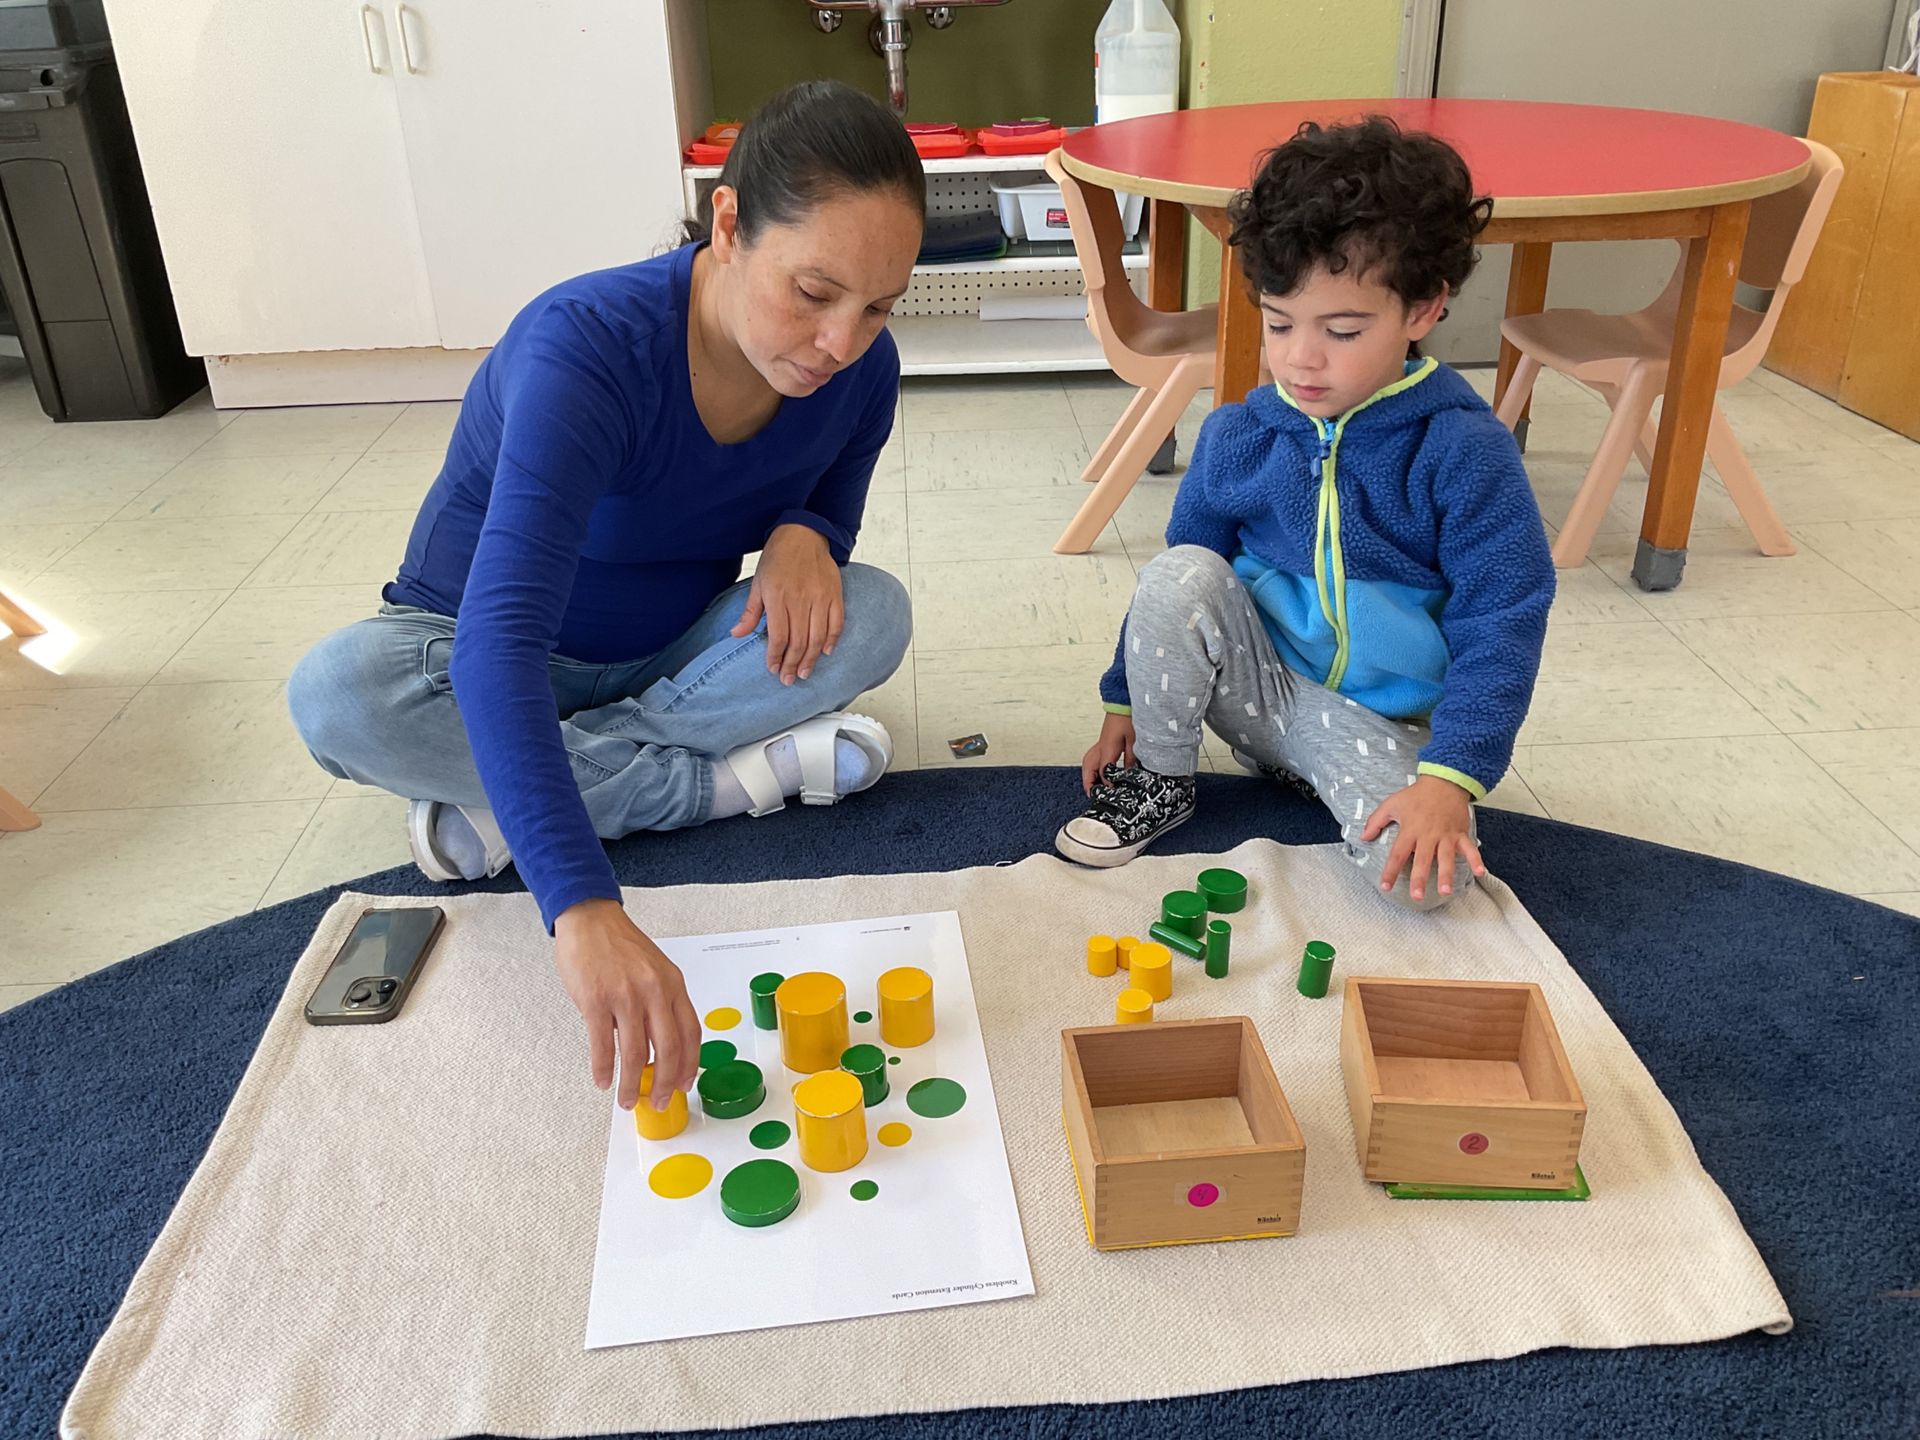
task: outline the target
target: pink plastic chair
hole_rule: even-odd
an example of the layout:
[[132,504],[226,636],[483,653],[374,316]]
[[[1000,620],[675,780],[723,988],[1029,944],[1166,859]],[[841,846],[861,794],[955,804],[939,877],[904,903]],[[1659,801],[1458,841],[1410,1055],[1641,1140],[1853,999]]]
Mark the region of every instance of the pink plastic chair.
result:
[[[1629,453],[1650,470],[1656,435],[1649,412],[1665,388],[1685,260],[1658,299],[1645,309],[1625,316],[1582,310],[1553,310],[1504,320],[1501,333],[1521,354],[1497,414],[1512,429],[1522,414],[1542,366],[1549,367],[1599,392],[1612,411],[1605,433],[1553,547],[1554,564],[1565,569],[1581,565],[1621,479]],[[1744,380],[1764,357],[1791,286],[1801,279],[1842,177],[1842,165],[1833,150],[1807,140],[1813,164],[1795,187],[1754,201],[1739,279],[1773,293],[1764,312],[1734,305],[1718,387],[1724,389]],[[1792,555],[1796,550],[1717,403],[1711,418],[1706,452],[1764,555]]]
[[1063,168],[1058,150],[1046,157],[1045,171],[1060,184],[1077,255],[1085,277],[1089,323],[1113,372],[1140,389],[1090,461],[1081,478],[1096,485],[1054,547],[1056,554],[1084,554],[1119,508],[1152,457],[1200,389],[1212,381],[1216,343],[1217,305],[1179,312],[1161,312],[1148,307],[1133,291],[1123,266],[1124,235],[1117,200],[1111,191],[1085,188]]

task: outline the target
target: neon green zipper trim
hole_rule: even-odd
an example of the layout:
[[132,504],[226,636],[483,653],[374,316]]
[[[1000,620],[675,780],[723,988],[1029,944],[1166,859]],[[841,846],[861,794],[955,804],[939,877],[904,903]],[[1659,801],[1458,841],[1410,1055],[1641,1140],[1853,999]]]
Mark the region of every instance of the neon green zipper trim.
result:
[[[1329,430],[1324,420],[1311,416],[1322,446],[1315,543],[1315,577],[1322,614],[1334,630],[1337,648],[1324,685],[1329,690],[1338,691],[1349,665],[1351,644],[1346,598],[1346,580],[1340,534],[1340,512],[1337,485],[1337,451],[1347,423],[1356,414],[1376,402],[1402,392],[1430,376],[1438,367],[1438,361],[1427,356],[1415,370],[1386,386],[1338,417]],[[1276,380],[1275,389],[1282,399],[1297,410],[1299,405]]]

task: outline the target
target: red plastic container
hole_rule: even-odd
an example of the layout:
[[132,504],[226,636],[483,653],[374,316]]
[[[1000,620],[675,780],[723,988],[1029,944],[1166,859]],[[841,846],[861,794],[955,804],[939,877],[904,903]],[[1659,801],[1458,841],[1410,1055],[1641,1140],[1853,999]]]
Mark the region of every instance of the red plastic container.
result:
[[981,150],[988,155],[1009,155],[1044,154],[1062,145],[1067,135],[1065,128],[1057,126],[1045,129],[1029,131],[1016,126],[1016,133],[1000,133],[999,127],[981,130],[976,137]]
[[966,155],[973,148],[974,138],[972,133],[957,126],[943,127],[922,127],[908,126],[908,132],[917,152],[922,159],[956,158]]

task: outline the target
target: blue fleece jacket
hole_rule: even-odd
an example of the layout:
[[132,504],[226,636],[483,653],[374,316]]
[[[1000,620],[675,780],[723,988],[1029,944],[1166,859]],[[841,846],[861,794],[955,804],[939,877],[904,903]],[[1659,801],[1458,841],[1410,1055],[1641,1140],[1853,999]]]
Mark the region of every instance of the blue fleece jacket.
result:
[[[1280,657],[1290,668],[1392,719],[1429,719],[1433,737],[1421,752],[1419,771],[1453,780],[1479,799],[1503,777],[1531,698],[1554,590],[1554,573],[1537,505],[1512,436],[1460,375],[1430,360],[1409,363],[1405,377],[1333,421],[1306,416],[1276,385],[1216,411],[1201,430],[1167,530],[1168,545],[1200,545],[1228,558],[1255,601]],[[1099,688],[1110,709],[1128,707],[1122,642]]]

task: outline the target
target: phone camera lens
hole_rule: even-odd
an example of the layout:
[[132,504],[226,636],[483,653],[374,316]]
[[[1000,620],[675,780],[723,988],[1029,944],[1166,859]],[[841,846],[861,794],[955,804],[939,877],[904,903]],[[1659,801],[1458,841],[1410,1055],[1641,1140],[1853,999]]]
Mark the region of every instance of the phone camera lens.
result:
[[397,988],[397,981],[388,977],[380,981],[377,988],[379,993],[382,997],[390,997]]
[[372,989],[364,982],[358,982],[350,989],[347,995],[347,1002],[352,1005],[365,1004],[372,996]]

